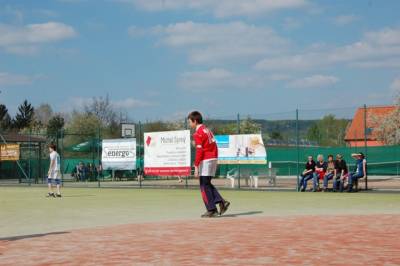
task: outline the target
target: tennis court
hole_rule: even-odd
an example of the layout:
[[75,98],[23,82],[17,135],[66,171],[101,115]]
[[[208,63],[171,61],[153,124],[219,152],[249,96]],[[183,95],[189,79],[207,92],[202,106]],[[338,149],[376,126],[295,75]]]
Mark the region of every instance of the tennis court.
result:
[[[212,263],[222,265],[302,264],[307,265],[333,264],[372,265],[395,265],[400,263],[400,257],[397,251],[400,247],[400,243],[395,237],[400,231],[400,195],[387,193],[311,193],[277,192],[222,191],[223,195],[232,202],[232,207],[225,217],[203,220],[198,217],[204,210],[198,190],[168,189],[120,189],[66,188],[62,199],[45,198],[46,188],[1,187],[2,216],[0,230],[0,265],[47,265],[51,264],[86,265],[102,264],[109,265],[197,265],[201,263]],[[335,257],[331,256],[334,249]]]

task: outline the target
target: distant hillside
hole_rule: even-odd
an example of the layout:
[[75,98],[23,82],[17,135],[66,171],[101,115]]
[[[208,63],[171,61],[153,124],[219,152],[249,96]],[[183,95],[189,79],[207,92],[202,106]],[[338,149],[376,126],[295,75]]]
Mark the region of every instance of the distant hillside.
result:
[[[261,126],[261,130],[267,145],[296,145],[296,120],[268,120],[256,119],[250,122],[255,123]],[[299,131],[300,145],[311,146],[320,145],[317,141],[313,140],[313,141],[308,138],[310,128],[315,127],[322,122],[321,118],[314,120],[298,120]],[[237,121],[233,120],[208,120],[207,123],[211,124],[214,128],[223,127],[230,125],[230,128],[233,128],[233,133],[235,133]],[[345,120],[345,122],[349,122],[352,120]]]
[[[295,136],[296,130],[296,120],[264,120],[256,119],[251,121],[261,125],[261,129],[263,134],[267,134],[271,135],[274,132],[279,132],[285,136],[291,136],[289,135]],[[305,137],[307,134],[309,128],[321,120],[299,120],[299,132],[301,137]],[[207,122],[214,125],[218,125],[236,124],[236,120],[208,120]]]

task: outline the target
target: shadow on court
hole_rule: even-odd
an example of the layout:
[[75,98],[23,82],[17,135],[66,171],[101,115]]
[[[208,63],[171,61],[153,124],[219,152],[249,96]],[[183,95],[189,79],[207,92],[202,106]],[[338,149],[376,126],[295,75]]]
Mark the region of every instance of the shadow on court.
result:
[[0,238],[0,241],[16,241],[26,239],[38,238],[47,236],[52,235],[58,235],[67,234],[71,232],[51,232],[53,233],[37,234],[28,235],[16,236],[10,237]]
[[64,195],[61,197],[66,198],[79,198],[92,197],[96,197],[96,195],[92,195],[88,194],[86,195],[84,194],[80,195],[76,194],[78,195]]
[[229,218],[236,217],[245,216],[249,216],[261,214],[264,212],[260,211],[249,211],[251,212],[237,213],[230,214],[226,215],[224,215],[220,218],[227,217],[231,217]]

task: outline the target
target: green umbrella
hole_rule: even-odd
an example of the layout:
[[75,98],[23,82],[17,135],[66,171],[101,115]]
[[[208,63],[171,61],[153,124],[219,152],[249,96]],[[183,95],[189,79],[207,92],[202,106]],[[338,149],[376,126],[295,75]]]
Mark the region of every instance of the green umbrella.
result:
[[100,140],[100,142],[96,139],[91,139],[91,140],[84,142],[65,148],[65,150],[66,150],[74,152],[89,152],[93,151],[93,146],[96,150],[96,147],[101,148],[102,144]]

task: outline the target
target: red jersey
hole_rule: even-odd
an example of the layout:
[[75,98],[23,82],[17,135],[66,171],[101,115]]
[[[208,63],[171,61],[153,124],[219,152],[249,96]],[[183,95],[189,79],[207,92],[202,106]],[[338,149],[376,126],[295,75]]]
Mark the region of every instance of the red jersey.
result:
[[206,160],[217,160],[218,158],[218,150],[217,146],[216,141],[212,132],[204,125],[199,125],[196,131],[193,136],[195,143],[196,147],[196,151],[195,166],[199,167],[200,163]]

